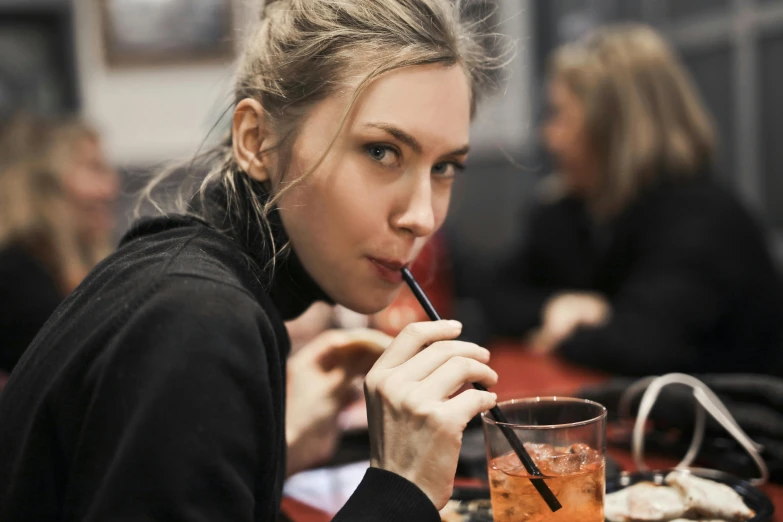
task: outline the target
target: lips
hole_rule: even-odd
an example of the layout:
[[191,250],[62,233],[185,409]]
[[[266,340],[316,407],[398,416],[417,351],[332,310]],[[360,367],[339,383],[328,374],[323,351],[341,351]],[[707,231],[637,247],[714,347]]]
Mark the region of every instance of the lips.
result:
[[407,265],[407,263],[401,261],[385,259],[377,258],[372,258],[371,256],[370,260],[382,266],[391,270],[399,271]]
[[388,282],[397,284],[402,282],[402,278],[401,269],[407,266],[409,264],[402,261],[396,260],[367,257],[375,269],[377,275],[382,279]]

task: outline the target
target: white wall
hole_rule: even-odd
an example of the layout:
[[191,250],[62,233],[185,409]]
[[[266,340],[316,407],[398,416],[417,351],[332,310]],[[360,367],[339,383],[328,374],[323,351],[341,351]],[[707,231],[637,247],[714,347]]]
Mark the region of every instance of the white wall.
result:
[[529,146],[533,137],[532,118],[533,43],[532,32],[532,11],[529,0],[499,0],[499,14],[502,24],[497,31],[513,39],[516,52],[507,67],[507,80],[502,90],[480,108],[471,135],[471,157],[496,156],[500,153],[514,153]]
[[[110,69],[105,65],[102,52],[100,17],[97,0],[75,0],[75,32],[81,94],[85,116],[98,125],[105,136],[106,147],[112,161],[119,165],[130,167],[144,167],[164,161],[189,157],[194,153],[229,102],[233,71],[232,63],[161,67]],[[501,18],[506,21],[500,30],[513,36],[518,42],[517,53],[511,65],[507,89],[482,108],[472,136],[473,150],[476,155],[496,155],[500,150],[517,151],[530,137],[530,90],[531,50],[527,42],[530,20],[529,0],[501,0]],[[235,0],[237,27],[256,18],[249,6],[261,3],[254,0]]]
[[[133,167],[143,167],[163,161],[188,157],[195,152],[230,101],[233,67],[232,63],[221,63],[143,68],[139,67],[111,69],[105,65],[102,44],[100,13],[97,0],[76,0],[74,6],[77,57],[82,101],[84,115],[98,126],[105,136],[106,147],[112,161],[119,165]],[[246,20],[252,17],[241,7],[235,11],[238,20]]]

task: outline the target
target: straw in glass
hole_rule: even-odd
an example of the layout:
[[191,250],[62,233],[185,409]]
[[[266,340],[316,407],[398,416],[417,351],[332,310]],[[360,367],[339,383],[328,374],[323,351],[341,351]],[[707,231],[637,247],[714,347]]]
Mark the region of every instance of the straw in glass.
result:
[[[554,494],[543,479],[543,475],[519,439],[514,432],[505,416],[498,407],[494,406],[490,411],[500,429],[517,455],[529,474],[534,476],[530,478],[532,484],[537,490],[552,512],[559,510],[562,506]],[[427,314],[431,321],[441,320],[441,318],[428,298],[408,268],[406,267],[401,270],[403,278],[408,285]],[[486,392],[487,388],[479,383],[472,383],[473,387]]]

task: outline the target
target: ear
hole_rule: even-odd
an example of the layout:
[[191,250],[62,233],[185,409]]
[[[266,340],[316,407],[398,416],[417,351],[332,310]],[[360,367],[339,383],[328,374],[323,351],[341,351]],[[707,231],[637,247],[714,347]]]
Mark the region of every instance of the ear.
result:
[[269,164],[260,153],[264,144],[268,144],[269,140],[264,123],[264,113],[262,105],[256,100],[249,98],[245,98],[238,103],[234,111],[232,129],[233,155],[240,168],[252,178],[258,181],[269,181]]

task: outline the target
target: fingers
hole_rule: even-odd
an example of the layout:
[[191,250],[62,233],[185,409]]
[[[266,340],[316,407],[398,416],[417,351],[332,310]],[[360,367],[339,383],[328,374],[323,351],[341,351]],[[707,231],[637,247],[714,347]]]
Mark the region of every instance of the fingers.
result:
[[369,329],[355,329],[353,330],[342,330],[327,338],[330,347],[321,351],[318,355],[317,363],[326,371],[339,367],[344,368],[349,377],[365,375],[372,367],[384,351],[394,339],[382,332]]
[[485,364],[489,362],[490,354],[488,350],[475,344],[457,341],[439,341],[421,351],[409,360],[400,366],[400,371],[412,380],[422,380],[454,357],[463,357],[473,359]]
[[380,369],[389,369],[400,365],[411,358],[423,348],[435,342],[455,339],[461,333],[462,325],[456,321],[434,321],[428,322],[414,323],[406,326],[380,358],[376,366]]
[[327,330],[318,335],[301,349],[301,352],[306,354],[319,361],[323,358],[328,356],[330,352],[349,342],[344,331],[340,330]]
[[422,381],[415,392],[423,398],[445,399],[457,391],[464,385],[469,383],[478,382],[488,387],[495,385],[498,377],[496,372],[484,364],[474,359],[463,357],[452,357],[434,371],[427,378]]
[[323,375],[323,384],[321,400],[321,407],[324,413],[328,415],[335,415],[349,404],[361,398],[361,387],[357,385],[356,380],[346,375],[344,371],[340,369],[335,369]]
[[349,342],[361,344],[369,350],[375,351],[380,355],[395,339],[382,331],[369,328],[356,328],[352,329],[344,330]]
[[490,409],[496,405],[497,397],[495,393],[481,391],[476,389],[468,389],[448,401],[441,406],[444,417],[451,418],[456,423],[464,428],[472,418],[481,413]]
[[362,398],[362,394],[361,387],[356,385],[354,382],[349,382],[337,389],[335,395],[336,404],[337,408],[337,412],[341,411],[351,404]]

